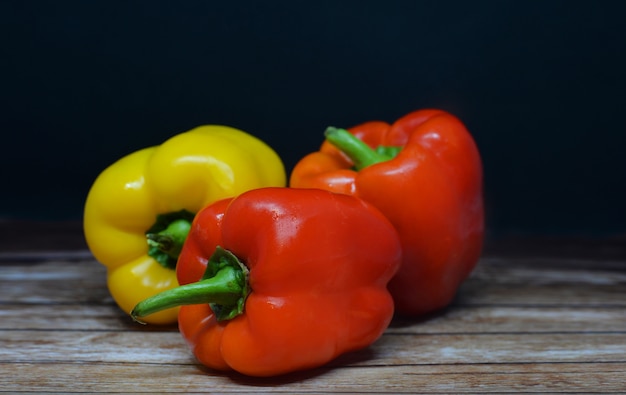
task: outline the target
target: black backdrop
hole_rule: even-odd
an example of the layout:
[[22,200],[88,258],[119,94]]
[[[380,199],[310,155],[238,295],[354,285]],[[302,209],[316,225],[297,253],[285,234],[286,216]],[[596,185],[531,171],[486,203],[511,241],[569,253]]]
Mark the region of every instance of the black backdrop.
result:
[[84,198],[93,180],[104,167],[133,150],[160,143],[175,134],[207,122],[236,126],[267,141],[282,157],[289,170],[301,156],[318,148],[326,125],[349,126],[371,119],[390,121],[416,108],[435,107],[451,111],[465,122],[476,139],[484,161],[488,227],[491,233],[614,235],[626,233],[626,160],[624,156],[626,124],[626,1],[533,0],[515,1],[235,1],[15,1],[0,1],[0,41],[2,52],[0,67],[0,126],[2,133],[0,219],[80,220]]

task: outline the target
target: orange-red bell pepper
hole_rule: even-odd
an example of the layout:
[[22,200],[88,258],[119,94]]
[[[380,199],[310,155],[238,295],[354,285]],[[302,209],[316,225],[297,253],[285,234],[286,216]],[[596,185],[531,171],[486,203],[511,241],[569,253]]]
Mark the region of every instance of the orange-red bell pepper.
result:
[[480,256],[483,241],[484,225],[482,162],[475,142],[461,121],[449,113],[440,110],[428,109],[413,112],[399,119],[391,125],[378,121],[368,122],[347,130],[332,128],[327,129],[327,139],[322,145],[320,151],[309,154],[296,164],[290,178],[290,186],[297,188],[320,188],[357,196],[373,204],[387,216],[399,232],[403,248],[403,262],[400,270],[390,283],[390,290],[395,300],[397,312],[406,315],[421,315],[444,307],[452,301],[460,284],[472,271]]
[[365,201],[354,197],[316,189],[263,188],[244,193],[238,197],[219,201],[206,207],[196,215],[178,261],[177,274],[181,287],[170,290],[138,304],[132,314],[137,318],[161,309],[181,304],[178,327],[199,361],[209,367],[221,370],[233,369],[244,374],[256,376],[271,376],[322,365],[343,353],[370,345],[385,331],[393,315],[393,300],[386,287],[400,265],[401,247],[396,231],[383,214]]

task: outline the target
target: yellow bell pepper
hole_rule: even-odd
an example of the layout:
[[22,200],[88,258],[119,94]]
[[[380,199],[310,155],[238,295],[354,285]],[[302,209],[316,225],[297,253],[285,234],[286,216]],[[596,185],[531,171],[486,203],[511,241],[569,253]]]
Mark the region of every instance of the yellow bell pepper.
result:
[[[174,136],[161,145],[143,149],[123,157],[104,170],[96,179],[88,194],[84,209],[84,233],[89,249],[97,260],[107,268],[107,284],[112,297],[122,310],[128,314],[138,302],[165,290],[178,286],[175,270],[176,258],[194,215],[203,207],[222,198],[234,197],[248,190],[264,187],[287,185],[284,164],[274,150],[257,138],[238,129],[217,125],[205,125]],[[153,324],[176,323],[178,308],[172,308],[153,315],[146,320]]]

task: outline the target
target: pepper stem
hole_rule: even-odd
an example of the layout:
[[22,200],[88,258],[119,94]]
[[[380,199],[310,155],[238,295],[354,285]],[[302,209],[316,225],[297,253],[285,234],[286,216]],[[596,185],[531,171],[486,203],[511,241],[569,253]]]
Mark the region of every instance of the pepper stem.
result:
[[158,263],[167,268],[174,269],[186,238],[190,230],[194,214],[185,210],[181,211],[158,215],[157,220],[153,226],[146,232],[146,236],[148,247],[148,255],[155,259]]
[[348,156],[353,162],[356,170],[360,170],[371,165],[393,159],[401,149],[401,147],[390,147],[380,146],[375,150],[373,149],[360,139],[344,129],[330,126],[326,129],[324,133],[327,141],[336,147]]
[[232,319],[243,312],[245,301],[250,291],[248,280],[248,269],[233,253],[218,246],[207,263],[207,268],[201,280],[195,283],[191,283],[164,291],[138,303],[131,312],[131,317],[136,321],[143,324],[140,318],[169,308],[186,305],[209,303],[218,321]]

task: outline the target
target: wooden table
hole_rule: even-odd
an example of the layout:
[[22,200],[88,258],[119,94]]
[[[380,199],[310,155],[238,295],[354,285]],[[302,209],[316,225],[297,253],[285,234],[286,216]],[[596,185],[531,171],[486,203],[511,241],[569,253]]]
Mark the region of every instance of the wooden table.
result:
[[470,279],[462,287],[453,306],[439,314],[419,320],[396,320],[379,341],[365,350],[346,355],[322,368],[275,378],[261,379],[211,371],[197,364],[175,327],[139,326],[118,310],[107,292],[104,269],[86,250],[79,224],[57,223],[50,224],[0,222],[0,392],[64,393],[132,392],[305,393],[446,393],[530,392],[537,393],[626,393],[626,240],[492,240],[487,244],[484,255]]

